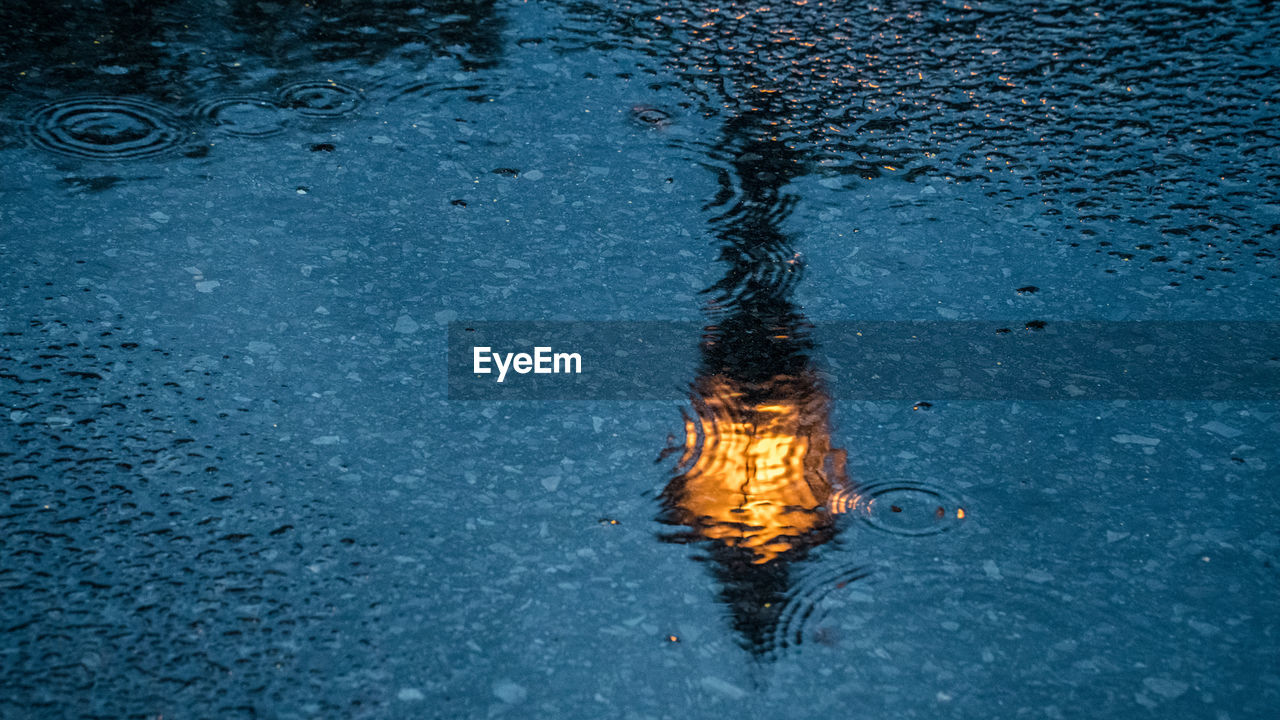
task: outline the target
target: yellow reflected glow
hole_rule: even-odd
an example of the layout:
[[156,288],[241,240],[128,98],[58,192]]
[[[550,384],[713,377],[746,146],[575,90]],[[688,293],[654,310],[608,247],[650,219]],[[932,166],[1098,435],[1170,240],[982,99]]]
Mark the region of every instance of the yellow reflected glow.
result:
[[831,447],[826,402],[813,378],[781,376],[749,388],[724,376],[702,378],[695,384],[694,417],[686,417],[686,437],[680,473],[667,488],[666,498],[680,520],[704,538],[751,551],[754,564],[768,563],[791,552],[822,541],[832,528],[833,500],[847,491],[843,451]]

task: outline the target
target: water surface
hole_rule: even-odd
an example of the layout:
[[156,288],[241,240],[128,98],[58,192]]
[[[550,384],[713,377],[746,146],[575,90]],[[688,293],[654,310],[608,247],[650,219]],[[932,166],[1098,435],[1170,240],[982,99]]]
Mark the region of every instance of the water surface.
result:
[[[1268,717],[1280,698],[1277,396],[967,400],[860,396],[840,368],[851,322],[976,322],[1027,334],[1070,322],[1274,321],[1278,305],[1280,11],[1267,2],[775,4],[434,2],[7,3],[0,10],[0,322],[0,504],[0,715],[7,717],[815,717]],[[662,399],[449,401],[446,378],[446,329],[473,321],[680,321],[701,328],[668,362],[687,371]]]

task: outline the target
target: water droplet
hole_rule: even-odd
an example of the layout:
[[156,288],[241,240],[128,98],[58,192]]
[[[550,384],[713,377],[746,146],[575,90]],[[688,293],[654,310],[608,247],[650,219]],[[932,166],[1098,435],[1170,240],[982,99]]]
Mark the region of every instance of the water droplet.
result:
[[278,133],[284,129],[286,118],[279,105],[272,101],[259,98],[243,96],[227,96],[206,101],[196,108],[196,114],[212,123],[217,131],[225,134],[246,137],[262,137]]
[[914,536],[932,535],[948,531],[957,525],[965,515],[960,502],[935,486],[908,480],[893,480],[860,486],[833,499],[832,508],[835,512],[853,514],[871,527],[897,535]]
[[278,95],[280,105],[307,117],[328,118],[340,117],[354,112],[362,102],[360,90],[330,81],[303,81],[280,88]]

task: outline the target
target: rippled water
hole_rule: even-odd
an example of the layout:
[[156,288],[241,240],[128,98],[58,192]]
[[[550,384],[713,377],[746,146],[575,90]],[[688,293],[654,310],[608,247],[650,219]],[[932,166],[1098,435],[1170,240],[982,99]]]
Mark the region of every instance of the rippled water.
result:
[[[1269,717],[1280,700],[1280,539],[1275,528],[1278,396],[1240,397],[1210,378],[1186,401],[1027,398],[990,402],[865,397],[845,355],[858,322],[915,321],[1048,334],[1067,321],[1259,321],[1262,338],[1223,325],[1221,343],[1267,344],[1279,304],[1280,10],[1269,2],[927,3],[322,2],[5,3],[0,9],[0,424],[0,717],[849,717]],[[489,321],[679,321],[700,328],[662,358],[683,373],[662,400],[448,400],[445,329]],[[956,358],[928,339],[908,347],[945,382]],[[1102,382],[1081,371],[1068,388]],[[1256,367],[1264,388],[1276,358]]]
[[161,155],[179,146],[190,134],[178,118],[163,108],[135,98],[117,98],[101,96],[84,96],[39,107],[26,121],[32,144],[49,151],[93,160],[131,160]]
[[326,118],[338,117],[356,111],[360,102],[360,93],[357,89],[331,81],[303,81],[283,87],[278,92],[279,103],[285,107],[295,110],[304,116]]
[[196,109],[196,114],[214,125],[216,130],[229,135],[247,137],[258,137],[275,134],[282,131],[285,127],[286,117],[279,104],[271,100],[249,96],[223,96],[201,103]]

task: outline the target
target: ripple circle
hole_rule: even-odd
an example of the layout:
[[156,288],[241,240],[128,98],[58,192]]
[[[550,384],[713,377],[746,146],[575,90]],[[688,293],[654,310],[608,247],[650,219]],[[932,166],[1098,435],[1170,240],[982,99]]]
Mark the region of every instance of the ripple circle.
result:
[[330,118],[343,116],[354,112],[362,102],[360,90],[330,81],[305,81],[282,87],[278,94],[280,105],[309,117]]
[[102,96],[84,96],[52,103],[37,109],[29,118],[28,133],[33,144],[40,148],[65,155],[98,160],[126,160],[153,157],[166,153],[181,144],[189,132],[177,116],[162,107],[134,98]]
[[907,536],[922,536],[938,534],[952,529],[963,521],[965,511],[960,502],[942,490],[931,485],[905,480],[892,480],[861,486],[838,497],[834,505],[834,511],[852,514],[872,527],[893,534]]
[[249,96],[228,96],[210,100],[200,104],[196,109],[197,115],[212,123],[218,131],[230,135],[245,137],[262,137],[275,134],[284,129],[285,117],[281,107],[273,101]]

